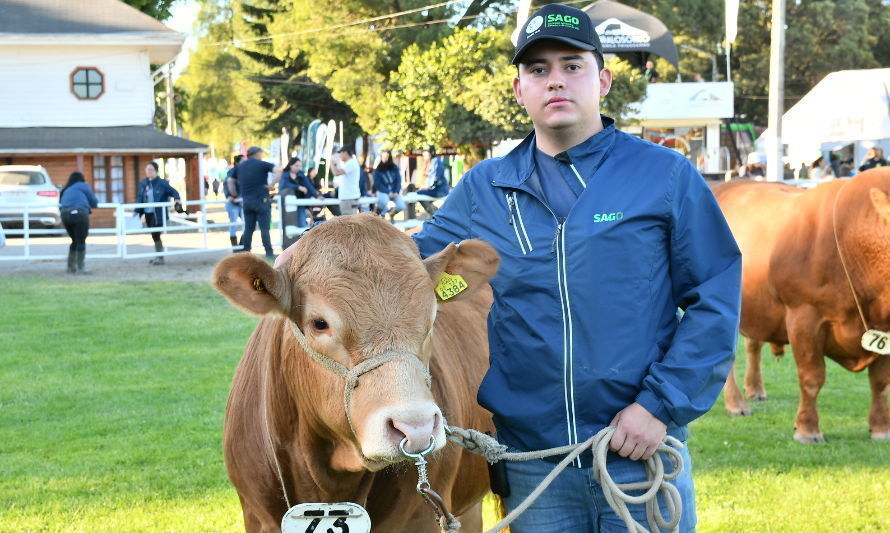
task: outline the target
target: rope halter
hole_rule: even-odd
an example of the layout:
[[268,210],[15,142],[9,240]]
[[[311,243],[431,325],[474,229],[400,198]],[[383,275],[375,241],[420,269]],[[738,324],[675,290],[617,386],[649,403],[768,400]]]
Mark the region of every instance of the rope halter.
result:
[[360,376],[373,370],[393,360],[403,359],[416,366],[421,370],[428,388],[431,387],[431,375],[427,366],[422,363],[415,355],[409,353],[388,351],[364,361],[350,369],[339,362],[318,352],[309,344],[308,340],[295,322],[289,321],[294,334],[303,349],[320,365],[343,379],[345,383],[344,390],[344,409],[349,426],[354,435],[358,435],[351,416],[351,405],[352,393],[358,385]]

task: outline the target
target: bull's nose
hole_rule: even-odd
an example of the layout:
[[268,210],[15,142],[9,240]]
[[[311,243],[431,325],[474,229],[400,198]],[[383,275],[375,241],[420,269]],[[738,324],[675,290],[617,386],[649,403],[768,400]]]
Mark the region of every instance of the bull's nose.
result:
[[403,439],[407,439],[404,449],[411,453],[418,453],[426,450],[429,446],[440,417],[437,413],[431,416],[420,419],[406,420],[395,418],[390,420],[391,427],[396,430],[391,432],[396,448]]

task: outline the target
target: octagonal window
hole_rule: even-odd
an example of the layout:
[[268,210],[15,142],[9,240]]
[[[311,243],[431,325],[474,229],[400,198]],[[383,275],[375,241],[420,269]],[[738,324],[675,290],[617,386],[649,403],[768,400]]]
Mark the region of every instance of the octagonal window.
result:
[[78,67],[70,74],[71,86],[71,91],[78,99],[85,100],[91,100],[98,99],[104,92],[104,76],[96,67]]

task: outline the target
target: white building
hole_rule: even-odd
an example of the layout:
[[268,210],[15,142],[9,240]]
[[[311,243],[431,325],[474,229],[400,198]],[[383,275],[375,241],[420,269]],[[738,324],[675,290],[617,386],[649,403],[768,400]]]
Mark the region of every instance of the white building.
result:
[[136,185],[147,162],[156,158],[187,158],[187,197],[199,198],[199,161],[206,145],[163,133],[152,126],[155,107],[153,68],[176,58],[186,37],[119,0],[0,0],[0,164],[39,164],[45,167],[56,184],[63,184],[72,170],[82,171],[101,201],[135,201]]

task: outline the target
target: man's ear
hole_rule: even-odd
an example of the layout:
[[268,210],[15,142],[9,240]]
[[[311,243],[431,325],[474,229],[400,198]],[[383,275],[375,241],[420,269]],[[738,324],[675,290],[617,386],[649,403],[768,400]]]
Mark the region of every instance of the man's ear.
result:
[[248,253],[242,253],[224,259],[215,268],[212,275],[212,282],[215,288],[235,305],[252,314],[263,315],[273,312],[287,315],[291,307],[291,285],[284,272],[274,268],[261,258]]
[[[426,268],[434,284],[438,284],[444,273],[460,276],[465,282],[468,287],[446,301],[453,301],[467,297],[486,284],[497,271],[499,263],[499,256],[492,246],[482,240],[466,240],[457,245],[450,243],[442,251],[427,258],[424,262]],[[440,302],[444,300],[437,296]]]

